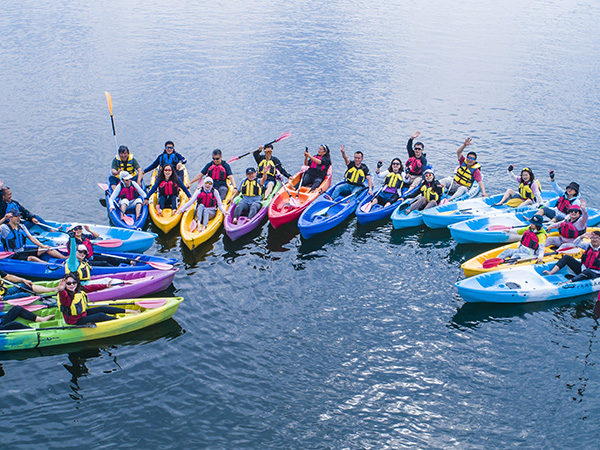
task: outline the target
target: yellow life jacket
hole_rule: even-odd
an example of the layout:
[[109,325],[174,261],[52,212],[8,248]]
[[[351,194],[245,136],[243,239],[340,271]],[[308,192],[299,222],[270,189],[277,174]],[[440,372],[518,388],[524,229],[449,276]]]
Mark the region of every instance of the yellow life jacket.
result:
[[258,196],[262,195],[262,188],[259,183],[255,180],[251,181],[247,179],[242,183],[241,190],[242,195],[251,197],[254,196]]
[[70,306],[68,307],[61,305],[61,312],[66,315],[75,316],[79,315],[86,311],[88,307],[88,298],[86,292],[76,292],[74,296]]
[[345,178],[348,183],[356,185],[362,185],[366,177],[365,173],[362,168],[362,166],[357,168],[354,164],[345,172]]
[[129,153],[128,159],[125,162],[121,160],[118,154],[115,158],[117,162],[118,171],[126,171],[132,175],[136,175],[137,171],[134,167],[132,163],[133,158],[133,154]]
[[[535,200],[535,196],[531,188],[531,184],[524,184],[522,181],[519,186],[519,195],[525,200],[529,199],[534,200]],[[539,192],[541,193],[541,186],[538,180],[536,179],[533,181],[537,184]]]
[[481,168],[481,165],[477,162],[470,167],[466,165],[466,162],[463,162],[458,169],[454,177],[454,181],[463,186],[470,187],[473,183],[474,179],[473,174],[476,170]]
[[[86,262],[85,261],[81,261],[77,270],[78,271],[76,271],[81,281],[86,281],[90,280],[92,267]],[[69,269],[68,264],[65,264],[65,274],[67,274],[71,272]]]
[[0,296],[2,296],[7,292],[7,288],[5,283],[4,283],[3,279],[0,279]]
[[258,171],[257,176],[260,177],[262,176],[265,171],[269,176],[275,176],[276,174],[276,168],[275,163],[271,160],[263,159],[258,165]]
[[440,199],[440,195],[436,189],[435,190],[435,186],[432,182],[432,185],[428,187],[426,183],[424,183],[421,187],[420,189],[422,194],[425,199],[429,202],[433,200],[437,203]]
[[390,172],[386,177],[384,180],[384,184],[390,188],[401,189],[403,184],[403,177],[402,173],[398,173]]

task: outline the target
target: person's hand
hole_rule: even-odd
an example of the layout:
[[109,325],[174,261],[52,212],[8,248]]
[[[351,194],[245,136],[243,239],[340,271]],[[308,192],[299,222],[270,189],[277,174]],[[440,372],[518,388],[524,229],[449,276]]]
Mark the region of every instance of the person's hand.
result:
[[555,176],[555,172],[552,168],[549,172],[549,174],[551,181],[554,181]]
[[149,204],[148,199],[146,199],[143,201],[143,205],[148,205]]
[[259,152],[262,152],[264,148],[264,146],[261,146],[258,148]]
[[545,270],[541,273],[543,273],[543,275],[548,275],[551,273],[547,270]]
[[369,195],[373,196],[371,195],[373,195],[373,190],[371,189],[368,190]]
[[66,287],[66,281],[65,279],[61,279],[58,285],[58,291],[64,291]]
[[580,201],[580,205],[582,210],[586,208],[587,202],[587,200],[585,199],[581,199]]
[[472,138],[468,137],[467,137],[464,142],[464,145],[465,147],[471,145],[472,143]]
[[176,169],[179,171],[183,170],[183,164],[182,162],[178,162]]
[[344,154],[345,154],[345,145],[341,145],[341,153]]
[[487,193],[482,193],[482,197],[485,198],[489,197]]
[[33,289],[33,285],[32,281],[24,279],[22,279],[22,283],[26,285],[30,288]]
[[543,263],[543,255],[542,255],[538,257],[536,261],[537,264],[539,264]]
[[411,137],[411,139],[415,139],[416,138],[421,134],[420,131],[416,131]]
[[39,224],[39,220],[36,218],[32,218],[32,223],[37,224]]
[[115,208],[114,207],[110,207],[109,210],[110,212],[114,211]]
[[308,148],[307,146],[304,152],[304,156],[308,158],[310,157],[310,154]]
[[377,163],[377,169],[380,169],[383,165],[383,161],[381,160],[380,159]]
[[181,214],[181,212],[178,208],[173,214],[173,215],[177,215]]
[[511,172],[514,170],[514,165],[512,164],[510,164],[507,169],[510,173]]

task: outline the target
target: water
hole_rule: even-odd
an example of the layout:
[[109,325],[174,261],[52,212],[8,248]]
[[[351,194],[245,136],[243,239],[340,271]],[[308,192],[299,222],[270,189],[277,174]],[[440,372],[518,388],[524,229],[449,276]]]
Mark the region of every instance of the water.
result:
[[[447,231],[419,229],[393,231],[390,223],[362,228],[352,219],[323,236],[304,242],[294,226],[276,230],[267,226],[236,243],[218,236],[192,253],[183,248],[176,233],[159,237],[150,252],[182,258],[174,292],[187,298],[172,321],[131,335],[90,344],[2,356],[2,442],[17,448],[90,446],[94,448],[451,448],[595,448],[600,411],[598,407],[597,324],[592,317],[593,295],[551,304],[498,307],[465,305],[454,289],[461,262],[491,247],[454,244]],[[293,137],[276,145],[275,153],[290,172],[299,167],[305,145],[314,151],[323,142],[332,148],[336,178],[343,174],[339,146],[365,151],[367,165],[405,155],[406,140],[417,129],[439,176],[449,173],[456,165],[455,151],[466,136],[472,136],[491,193],[501,193],[509,184],[505,170],[509,163],[531,167],[548,189],[547,170],[555,168],[560,185],[577,180],[590,204],[597,207],[599,76],[598,3],[589,1],[476,2],[239,2],[47,2],[5,1],[0,59],[4,87],[0,102],[1,177],[24,205],[44,217],[107,222],[95,183],[103,181],[115,150],[104,91],[112,93],[118,144],[127,144],[142,165],[149,164],[169,138],[188,159],[191,172],[198,171],[218,146],[229,159],[291,130]],[[238,180],[251,161],[248,157],[232,166]]]

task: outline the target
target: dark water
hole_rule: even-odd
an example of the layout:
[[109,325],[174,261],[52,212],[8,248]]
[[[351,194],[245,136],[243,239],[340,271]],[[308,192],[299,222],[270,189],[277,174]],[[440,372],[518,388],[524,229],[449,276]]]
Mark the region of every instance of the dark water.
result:
[[[553,304],[473,307],[465,304],[454,290],[461,262],[491,247],[456,245],[447,231],[419,229],[393,231],[390,222],[362,228],[353,218],[335,230],[307,242],[301,239],[294,225],[275,230],[267,226],[236,243],[218,236],[192,253],[183,249],[176,232],[159,238],[149,253],[180,256],[182,269],[175,281],[175,293],[186,298],[174,319],[139,333],[86,345],[1,356],[0,442],[15,448],[324,448],[596,448],[600,423],[597,324],[592,317],[593,295]],[[405,153],[406,139],[417,129],[440,176],[455,168],[455,149],[471,135],[491,193],[501,193],[509,183],[504,170],[509,163],[531,167],[548,189],[547,171],[553,167],[562,186],[577,179],[590,204],[597,207],[599,97],[599,4],[593,1],[407,2],[136,2],[10,1],[3,4],[0,64],[4,88],[0,97],[1,177],[25,206],[47,218],[107,223],[96,182],[104,181],[115,148],[103,91],[111,91],[119,144],[127,144],[143,166],[151,161],[169,138],[188,159],[191,172],[197,172],[218,146],[229,159],[291,130],[292,138],[277,145],[275,153],[291,172],[301,164],[303,149],[325,143],[332,147],[336,178],[343,174],[339,145],[365,152],[367,165]],[[233,165],[237,179],[251,162],[248,158]]]

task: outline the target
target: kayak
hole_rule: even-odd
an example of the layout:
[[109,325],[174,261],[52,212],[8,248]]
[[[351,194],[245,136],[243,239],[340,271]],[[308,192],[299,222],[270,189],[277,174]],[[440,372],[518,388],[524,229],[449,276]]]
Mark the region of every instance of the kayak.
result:
[[246,216],[239,216],[237,225],[233,223],[233,215],[236,207],[241,200],[241,196],[237,196],[229,210],[229,214],[226,215],[224,223],[225,232],[233,242],[234,241],[255,229],[260,225],[267,216],[269,206],[278,192],[281,188],[281,182],[277,181],[272,191],[267,198],[263,199],[261,203],[261,207],[257,214],[250,219]]
[[[83,285],[96,284],[107,284],[111,279],[114,284],[104,289],[88,293],[88,298],[90,302],[104,301],[127,298],[134,296],[138,297],[148,295],[165,290],[170,286],[178,269],[175,268],[171,270],[153,270],[133,272],[127,272],[105,276],[92,276],[90,281],[86,281],[82,282]],[[52,293],[35,295],[33,294],[23,297],[0,301],[0,310],[11,305],[19,305],[27,308],[27,305],[34,305],[39,306],[40,296],[45,297],[53,295]],[[60,280],[36,282],[33,284],[53,288],[58,286]]]
[[184,298],[178,297],[170,298],[152,298],[115,300],[106,302],[97,302],[92,306],[115,306],[138,312],[132,313],[116,314],[117,319],[94,324],[80,325],[66,325],[57,307],[39,310],[36,315],[42,316],[55,315],[54,319],[44,322],[21,322],[31,328],[25,329],[0,331],[0,351],[20,350],[68,344],[116,336],[142,329],[161,322],[171,318]]
[[273,228],[277,228],[287,223],[297,220],[305,209],[322,193],[326,191],[331,185],[332,173],[332,166],[330,166],[324,180],[318,188],[311,192],[309,187],[305,186],[300,186],[297,192],[293,186],[299,183],[304,173],[303,171],[296,173],[285,185],[287,189],[280,190],[278,194],[269,206],[268,212],[268,216]]
[[[184,243],[191,251],[212,237],[220,228],[224,218],[223,214],[218,208],[215,217],[209,221],[206,228],[200,232],[199,228],[200,226],[198,223],[195,229],[191,231],[192,222],[195,222],[196,202],[183,214],[180,224],[180,231],[181,237]],[[228,191],[226,197],[222,203],[227,211],[227,209],[232,199],[234,189],[228,179]]]
[[[107,211],[111,223],[118,227],[136,230],[141,230],[147,221],[148,215],[148,205],[143,205],[141,211],[140,216],[136,221],[135,216],[135,207],[131,206],[127,209],[125,214],[133,220],[133,224],[129,225],[121,219],[121,211],[117,204],[111,212],[110,207],[111,204],[110,197],[113,191],[110,186],[110,174],[107,181],[108,188],[105,192],[105,195]],[[143,190],[147,190],[142,179],[142,183],[140,186]]]
[[[529,225],[529,220],[537,211],[531,210],[526,212],[518,213],[513,212],[500,214],[492,216],[476,218],[453,224],[448,227],[453,238],[459,243],[506,243],[519,241],[521,237],[514,233],[508,233],[509,230],[525,227]],[[594,226],[600,223],[600,210],[588,208],[588,227]]]
[[[378,204],[373,205],[367,212],[363,211],[363,207],[372,200],[375,194],[373,195],[369,195],[361,201],[356,210],[356,215],[359,223],[363,225],[369,223],[386,219],[390,217],[394,211],[402,206],[406,209],[409,205],[409,202],[404,203],[404,201],[400,203],[396,202],[386,206]],[[420,186],[411,191],[405,190],[402,195],[410,194],[421,187]]]
[[[114,251],[142,253],[151,247],[158,234],[139,230],[128,229],[103,225],[89,224],[82,224],[78,222],[57,222],[45,220],[45,224],[60,231],[53,231],[43,225],[34,225],[30,228],[30,232],[45,245],[56,246],[66,245],[70,236],[65,232],[76,225],[87,225],[93,231],[100,235],[98,239],[93,239],[92,242],[109,239],[118,239],[122,241],[120,245],[104,249],[101,251]],[[83,233],[88,233],[85,229]]]
[[[539,208],[539,206],[529,205],[525,206],[511,207],[505,204],[498,206],[493,206],[493,204],[501,200],[503,194],[498,195],[486,198],[474,198],[450,203],[425,210],[422,214],[425,225],[431,228],[445,228],[452,224],[475,218],[483,217],[508,212],[523,212]],[[543,192],[542,197],[544,201],[544,205],[553,206],[556,202],[558,198],[554,192]]]
[[[54,279],[62,278],[65,273],[65,262],[68,260],[52,258],[45,254],[40,257],[46,262],[21,261],[16,260],[9,256],[0,259],[0,268],[8,273],[27,278]],[[92,275],[108,275],[125,272],[135,272],[149,270],[156,268],[162,268],[166,270],[172,269],[172,265],[179,261],[175,258],[167,258],[142,254],[117,252],[108,255],[119,259],[123,259],[123,262],[117,266],[110,266],[94,265],[93,259],[90,263],[92,266]]]
[[[158,191],[152,194],[149,200],[148,210],[152,221],[162,232],[166,234],[178,225],[181,219],[181,214],[175,215],[173,210],[170,208],[166,208],[162,210],[162,214],[158,215],[156,207],[158,203]],[[178,205],[182,205],[187,201],[188,197],[183,190],[179,189],[178,198]],[[189,181],[187,169],[184,165],[183,174],[183,182],[186,186]],[[158,171],[154,170],[152,176],[150,185],[153,186],[156,180],[157,172]]]
[[540,265],[530,265],[485,273],[458,281],[455,285],[463,299],[468,302],[521,303],[548,301],[584,295],[600,290],[600,277],[593,280],[585,280],[574,282],[568,282],[568,268],[565,267],[553,275],[547,276],[543,275],[543,270],[550,270],[555,263],[547,263]]
[[345,197],[331,198],[332,193],[336,187],[344,183],[343,180],[334,186],[330,186],[325,193],[322,194],[303,211],[298,220],[298,225],[301,235],[306,239],[336,227],[351,215],[362,200],[368,196],[368,190],[364,189],[360,192]]

